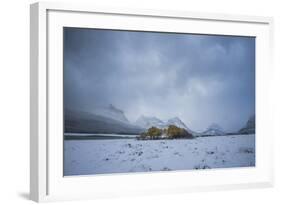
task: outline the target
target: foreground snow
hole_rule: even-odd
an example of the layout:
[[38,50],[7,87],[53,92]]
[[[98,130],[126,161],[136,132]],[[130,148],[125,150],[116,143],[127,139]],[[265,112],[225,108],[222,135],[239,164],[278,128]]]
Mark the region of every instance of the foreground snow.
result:
[[215,168],[244,167],[255,166],[255,135],[235,135],[231,136],[201,137],[195,139],[159,140],[149,140],[139,141],[135,139],[92,140],[64,140],[64,176],[75,175],[83,175],[113,173],[140,172],[153,171],[180,170]]

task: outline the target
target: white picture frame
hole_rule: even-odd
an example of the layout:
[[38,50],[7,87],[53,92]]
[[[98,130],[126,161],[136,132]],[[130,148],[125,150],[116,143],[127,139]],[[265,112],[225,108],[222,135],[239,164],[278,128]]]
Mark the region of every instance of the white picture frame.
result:
[[[269,17],[248,16],[191,12],[179,11],[165,11],[115,8],[98,8],[93,5],[85,4],[55,3],[39,2],[31,5],[30,16],[30,117],[30,198],[36,202],[47,201],[122,196],[165,193],[175,193],[193,191],[217,190],[273,186],[273,135],[271,127],[272,115],[266,108],[269,106],[272,71],[273,19]],[[243,168],[208,170],[149,173],[101,175],[97,176],[63,177],[62,170],[62,143],[63,139],[62,128],[62,97],[63,93],[62,84],[62,30],[63,26],[137,30],[183,32],[194,33],[248,36],[256,36],[256,117],[256,168]]]

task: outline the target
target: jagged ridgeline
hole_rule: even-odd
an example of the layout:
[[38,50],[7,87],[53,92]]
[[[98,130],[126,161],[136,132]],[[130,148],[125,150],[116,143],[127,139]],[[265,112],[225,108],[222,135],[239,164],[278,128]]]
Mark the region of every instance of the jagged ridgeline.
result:
[[237,131],[230,133],[227,132],[217,124],[213,123],[203,132],[195,132],[187,126],[185,124],[180,118],[174,117],[167,120],[162,120],[153,116],[145,116],[141,115],[135,122],[130,122],[123,111],[111,104],[103,107],[98,107],[87,112],[86,111],[66,109],[64,111],[64,133],[86,133],[109,134],[123,134],[140,135],[138,139],[155,139],[159,138],[164,139],[185,138],[211,136],[218,136],[238,134],[255,134],[255,115],[251,116],[245,125]]
[[165,139],[174,139],[185,138],[189,138],[189,139],[193,138],[193,135],[183,128],[180,128],[174,125],[169,125],[168,127],[163,129],[155,127],[153,127],[149,128],[146,132],[141,133],[141,135],[137,137],[137,139],[142,140],[146,140]]

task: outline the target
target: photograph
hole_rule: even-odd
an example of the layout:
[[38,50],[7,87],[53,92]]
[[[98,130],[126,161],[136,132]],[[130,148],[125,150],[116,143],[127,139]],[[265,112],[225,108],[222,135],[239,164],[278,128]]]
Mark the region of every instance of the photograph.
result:
[[181,171],[194,171],[208,169],[216,169],[256,167],[256,142],[255,135],[256,103],[255,66],[256,56],[256,38],[252,36],[217,35],[211,34],[166,32],[152,31],[121,30],[89,28],[63,27],[63,176],[94,175],[106,174]]

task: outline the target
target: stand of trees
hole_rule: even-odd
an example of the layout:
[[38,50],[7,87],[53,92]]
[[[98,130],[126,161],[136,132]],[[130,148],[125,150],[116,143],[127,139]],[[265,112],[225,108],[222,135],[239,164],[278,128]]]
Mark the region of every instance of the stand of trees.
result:
[[193,138],[193,135],[184,129],[182,128],[180,128],[174,125],[169,125],[168,128],[161,129],[156,127],[152,127],[147,130],[146,132],[141,133],[141,135],[137,138],[140,140],[145,140],[164,139],[168,139],[187,138]]

